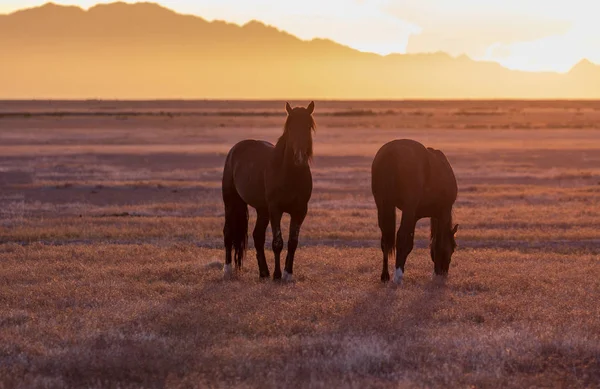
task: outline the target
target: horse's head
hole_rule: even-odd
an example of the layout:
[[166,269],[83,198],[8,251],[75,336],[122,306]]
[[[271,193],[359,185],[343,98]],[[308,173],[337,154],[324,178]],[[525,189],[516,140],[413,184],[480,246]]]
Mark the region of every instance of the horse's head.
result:
[[286,103],[287,118],[284,129],[284,134],[287,138],[287,144],[293,153],[294,163],[297,165],[306,165],[312,157],[313,152],[312,147],[312,134],[316,127],[315,122],[312,116],[315,106],[313,101],[306,108],[300,107],[292,108],[289,103]]
[[432,220],[432,239],[430,248],[431,252],[431,257],[434,263],[434,271],[436,275],[447,275],[451,261],[452,256],[457,246],[455,238],[458,230],[458,224],[453,227],[451,222],[446,224],[441,224]]

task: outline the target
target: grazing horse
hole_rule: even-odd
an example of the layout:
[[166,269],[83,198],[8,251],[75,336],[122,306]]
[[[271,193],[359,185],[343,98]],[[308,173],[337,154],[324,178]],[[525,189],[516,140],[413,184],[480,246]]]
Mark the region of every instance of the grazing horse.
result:
[[[458,229],[458,224],[453,227],[452,216],[452,209],[457,197],[457,182],[451,166],[443,152],[430,148],[426,148],[421,144],[412,140],[403,139],[392,141],[381,147],[374,159],[372,166],[372,192],[377,206],[379,227],[381,231],[381,247],[383,254],[383,269],[380,281],[387,282],[390,278],[388,267],[388,256],[396,249],[396,259],[394,283],[401,284],[406,260],[413,248],[415,227],[418,219],[431,217],[431,240],[430,251],[436,275],[447,275],[452,255],[456,247],[455,235]],[[396,223],[396,207],[402,211],[401,223],[396,236],[394,236]]]
[[240,269],[247,245],[248,217],[248,204],[256,209],[257,219],[253,234],[260,277],[265,278],[270,276],[264,250],[266,230],[270,221],[273,235],[272,247],[275,259],[274,279],[281,279],[280,256],[284,246],[280,225],[283,212],[289,213],[291,217],[287,255],[283,275],[285,281],[292,281],[294,256],[298,243],[300,229],[308,210],[308,204],[312,191],[312,177],[309,165],[313,153],[312,146],[312,135],[316,126],[313,118],[314,102],[310,102],[307,108],[299,107],[293,108],[286,102],[287,118],[282,135],[275,146],[265,141],[245,140],[238,143],[229,151],[225,163],[222,184],[222,193],[225,209],[224,241],[226,253],[224,269],[225,279],[231,276],[232,249],[234,249],[236,269]]

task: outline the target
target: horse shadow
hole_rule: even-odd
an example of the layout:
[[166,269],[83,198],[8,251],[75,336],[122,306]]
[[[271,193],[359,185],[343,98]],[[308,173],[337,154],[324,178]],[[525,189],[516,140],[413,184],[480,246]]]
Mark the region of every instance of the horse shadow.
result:
[[391,284],[374,285],[364,292],[363,297],[355,303],[352,309],[337,325],[336,332],[341,333],[354,333],[383,335],[388,338],[397,335],[407,336],[417,333],[423,329],[423,324],[431,322],[439,310],[443,305],[443,301],[448,289],[445,278],[434,277],[426,282],[404,280],[405,284],[398,286]]

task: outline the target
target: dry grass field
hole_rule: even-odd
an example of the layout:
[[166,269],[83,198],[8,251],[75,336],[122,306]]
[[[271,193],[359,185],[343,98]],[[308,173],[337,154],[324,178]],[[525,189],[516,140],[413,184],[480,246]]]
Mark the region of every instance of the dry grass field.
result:
[[[0,102],[0,388],[420,388],[521,388],[530,387],[583,388],[600,387],[600,102],[317,102],[313,194],[301,235],[292,284],[259,281],[252,240],[243,271],[232,281],[222,281],[222,242],[223,210],[220,195],[220,180],[225,154],[234,143],[247,137],[277,141],[285,117],[282,102],[88,102]],[[447,282],[432,281],[433,266],[428,253],[428,220],[418,224],[416,248],[409,258],[402,287],[380,284],[381,258],[375,207],[370,191],[370,164],[379,146],[394,138],[412,138],[445,151],[460,182],[454,219],[462,226]],[[272,271],[273,261],[270,249],[266,254]]]

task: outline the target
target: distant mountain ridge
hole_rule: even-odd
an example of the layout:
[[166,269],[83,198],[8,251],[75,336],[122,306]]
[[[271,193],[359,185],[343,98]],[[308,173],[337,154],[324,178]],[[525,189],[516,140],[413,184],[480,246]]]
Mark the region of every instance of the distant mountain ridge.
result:
[[209,22],[197,16],[183,15],[153,3],[117,3],[97,5],[87,10],[72,6],[49,4],[0,16],[0,99],[57,98],[75,99],[86,98],[148,99],[161,98],[228,98],[393,99],[416,98],[600,98],[600,67],[584,59],[567,74],[512,71],[492,62],[477,62],[465,56],[455,58],[443,53],[382,56],[358,51],[326,39],[303,40],[255,20],[242,26],[220,21]]

